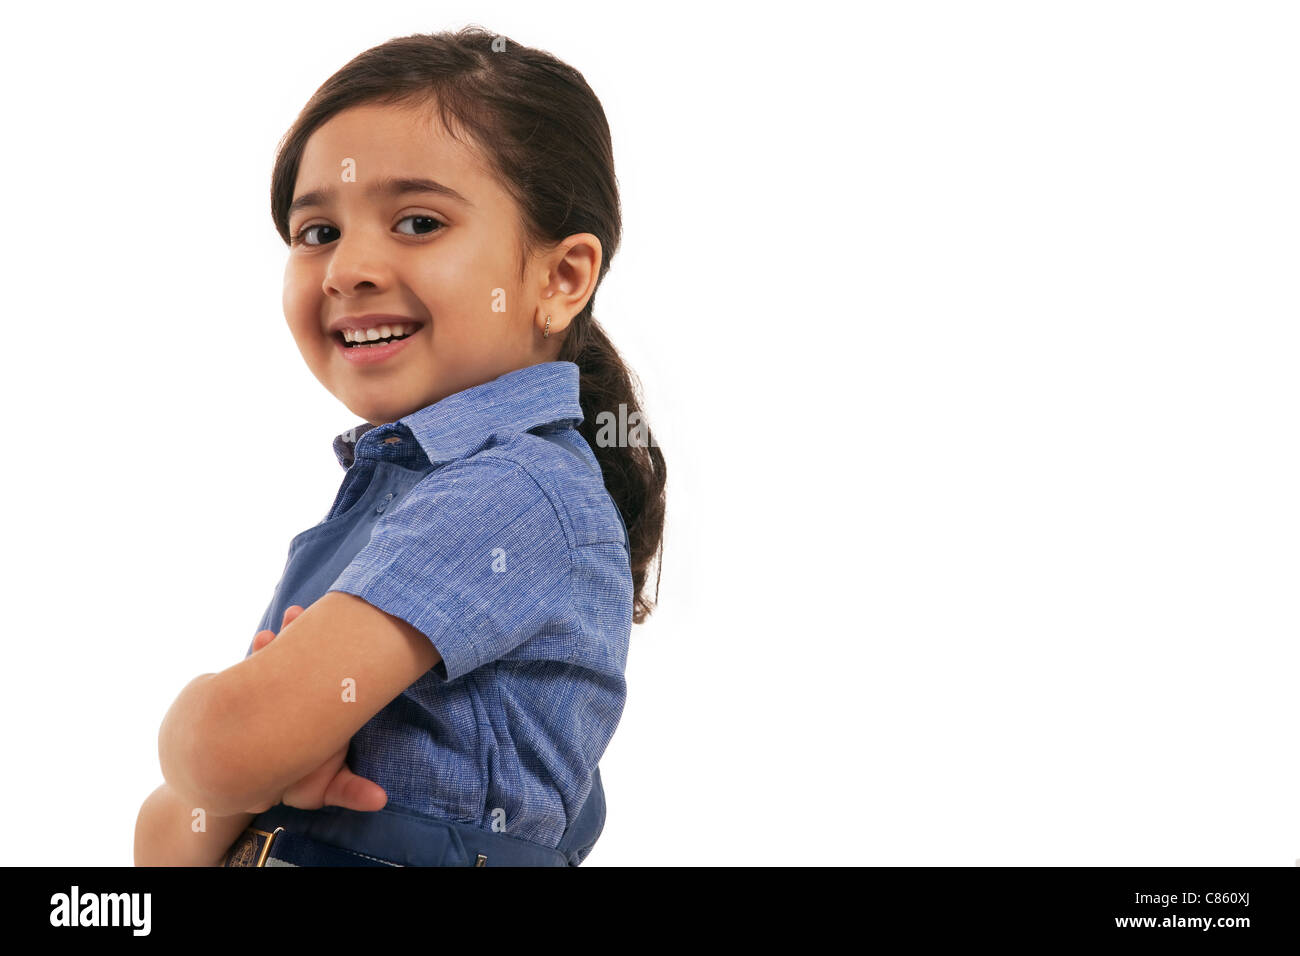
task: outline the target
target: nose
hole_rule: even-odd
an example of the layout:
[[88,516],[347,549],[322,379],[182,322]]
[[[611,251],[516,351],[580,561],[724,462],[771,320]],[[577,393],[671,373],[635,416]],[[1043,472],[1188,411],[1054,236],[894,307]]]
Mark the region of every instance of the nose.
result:
[[380,257],[376,242],[367,240],[365,236],[354,230],[335,241],[330,257],[330,261],[323,280],[323,291],[326,295],[351,296],[360,291],[382,290],[388,282],[388,271]]

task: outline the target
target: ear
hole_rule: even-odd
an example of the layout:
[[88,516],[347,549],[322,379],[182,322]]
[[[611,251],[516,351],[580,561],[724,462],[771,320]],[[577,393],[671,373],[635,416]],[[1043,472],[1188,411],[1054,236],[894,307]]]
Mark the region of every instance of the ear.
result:
[[603,252],[600,240],[592,234],[584,233],[570,236],[557,246],[544,273],[539,308],[535,321],[540,331],[546,326],[546,315],[550,316],[550,331],[552,335],[567,328],[573,317],[582,311],[594,291],[600,272]]

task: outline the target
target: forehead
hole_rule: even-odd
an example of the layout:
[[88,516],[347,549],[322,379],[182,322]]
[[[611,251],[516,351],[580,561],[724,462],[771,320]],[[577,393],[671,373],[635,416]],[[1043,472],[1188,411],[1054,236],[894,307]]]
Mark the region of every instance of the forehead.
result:
[[490,188],[492,182],[477,151],[454,137],[444,128],[434,107],[365,105],[347,109],[332,117],[309,137],[300,161],[295,194],[339,181],[346,162],[353,167],[357,182],[388,176],[428,176],[453,187],[469,198]]

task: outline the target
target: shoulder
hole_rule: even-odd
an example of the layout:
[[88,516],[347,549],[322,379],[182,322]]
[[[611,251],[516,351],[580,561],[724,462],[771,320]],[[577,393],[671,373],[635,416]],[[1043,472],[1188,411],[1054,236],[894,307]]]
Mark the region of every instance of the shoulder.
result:
[[575,428],[566,428],[544,434],[525,433],[514,435],[465,461],[480,460],[492,468],[500,469],[513,466],[528,476],[542,495],[551,503],[572,547],[578,548],[607,543],[623,544],[624,538],[621,519],[604,483],[599,464],[588,443]]
[[488,539],[533,537],[547,539],[550,550],[573,548],[575,542],[567,519],[556,507],[551,495],[535,476],[535,471],[509,456],[493,454],[491,449],[440,466],[418,481],[380,520],[380,525],[393,529],[401,527],[446,551]]
[[544,435],[525,433],[508,435],[472,454],[440,466],[419,481],[379,522],[395,539],[405,534],[441,541],[441,551],[469,548],[489,539],[499,544],[503,536],[551,551],[588,549],[600,545],[615,557],[626,549],[626,537],[622,518],[606,487],[595,455],[577,429],[568,428]]

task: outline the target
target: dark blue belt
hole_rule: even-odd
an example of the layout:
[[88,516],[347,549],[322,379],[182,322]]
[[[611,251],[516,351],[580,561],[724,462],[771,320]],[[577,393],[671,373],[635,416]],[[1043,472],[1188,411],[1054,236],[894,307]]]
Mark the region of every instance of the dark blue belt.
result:
[[232,867],[300,866],[577,866],[587,856],[603,829],[605,817],[604,795],[597,768],[590,796],[556,849],[455,821],[426,817],[397,807],[370,812],[331,807],[308,811],[279,804],[258,816],[229,849],[219,865]]

